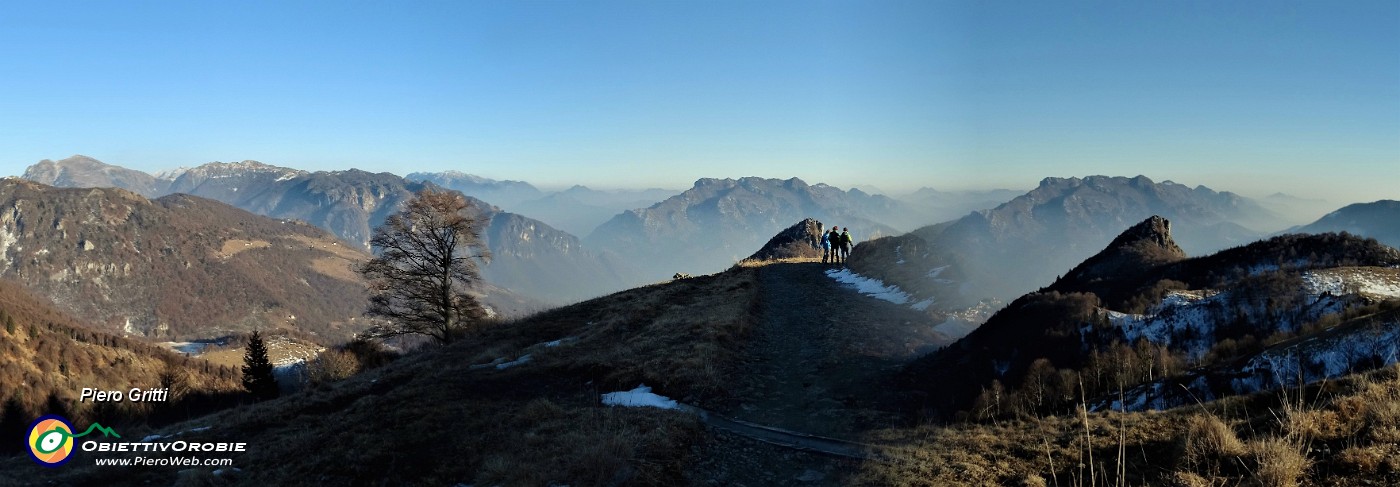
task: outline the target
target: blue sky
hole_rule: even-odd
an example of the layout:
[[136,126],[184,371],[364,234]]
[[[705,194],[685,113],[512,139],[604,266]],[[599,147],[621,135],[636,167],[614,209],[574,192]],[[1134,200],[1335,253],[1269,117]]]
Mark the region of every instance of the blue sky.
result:
[[151,171],[212,161],[254,160],[306,169],[358,168],[401,173],[452,169],[546,185],[683,188],[699,177],[792,176],[841,186],[872,185],[889,189],[1002,187],[1029,188],[1044,176],[1138,175],[1260,195],[1280,191],[1344,202],[1400,196],[1400,2],[1007,2],[645,1],[611,2],[137,2],[7,2],[0,10],[0,171],[12,175],[40,159],[84,154],[115,164]]

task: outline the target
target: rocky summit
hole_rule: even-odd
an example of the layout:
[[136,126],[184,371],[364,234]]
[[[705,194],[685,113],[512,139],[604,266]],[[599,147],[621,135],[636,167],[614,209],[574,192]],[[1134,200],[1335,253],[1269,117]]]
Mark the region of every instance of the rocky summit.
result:
[[797,258],[820,258],[822,252],[820,244],[822,233],[831,229],[814,219],[808,218],[796,224],[783,230],[772,238],[761,248],[746,260],[773,260]]

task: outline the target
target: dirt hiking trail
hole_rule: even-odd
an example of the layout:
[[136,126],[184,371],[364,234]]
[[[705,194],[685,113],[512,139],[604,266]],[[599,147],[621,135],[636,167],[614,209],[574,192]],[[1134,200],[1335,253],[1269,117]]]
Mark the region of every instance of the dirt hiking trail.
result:
[[779,263],[758,268],[759,311],[754,330],[740,361],[743,378],[737,386],[738,405],[719,412],[735,419],[807,434],[855,440],[861,431],[894,425],[902,421],[892,380],[901,367],[921,351],[946,343],[946,339],[932,330],[928,318],[908,307],[863,295],[826,276],[825,271],[840,267],[816,263]]

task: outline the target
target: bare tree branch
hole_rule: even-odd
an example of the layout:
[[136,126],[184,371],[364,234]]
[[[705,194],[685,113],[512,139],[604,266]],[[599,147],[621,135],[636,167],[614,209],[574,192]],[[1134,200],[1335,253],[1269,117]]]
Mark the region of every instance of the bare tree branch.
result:
[[424,189],[407,202],[403,210],[387,219],[375,232],[370,242],[380,255],[363,265],[358,270],[370,283],[371,297],[367,315],[386,318],[388,322],[371,328],[364,336],[378,338],[412,334],[428,335],[443,344],[451,342],[460,331],[478,326],[486,318],[486,310],[468,291],[480,282],[478,263],[490,258],[480,237],[482,222],[469,214],[466,199],[458,193]]

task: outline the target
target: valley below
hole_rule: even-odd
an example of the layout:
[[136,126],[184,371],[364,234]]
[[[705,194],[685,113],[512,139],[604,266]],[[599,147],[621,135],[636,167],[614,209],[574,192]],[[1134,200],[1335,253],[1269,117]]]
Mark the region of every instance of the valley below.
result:
[[[1353,233],[1266,234],[1202,230],[1268,212],[1234,195],[1139,178],[1046,179],[1038,189],[990,209],[904,234],[867,218],[908,203],[798,180],[706,180],[643,211],[627,211],[582,240],[528,218],[490,209],[484,237],[508,265],[488,269],[472,296],[487,305],[483,326],[442,347],[421,339],[366,340],[369,283],[358,270],[373,254],[337,232],[338,225],[259,216],[234,206],[180,193],[153,200],[121,189],[62,189],[11,179],[2,186],[6,293],[36,293],[0,307],[17,310],[8,357],[34,361],[57,372],[6,362],[0,429],[17,430],[32,416],[48,410],[118,428],[125,437],[249,444],[230,467],[148,468],[99,466],[89,462],[36,471],[21,454],[0,458],[0,485],[119,483],[197,485],[1132,485],[1383,485],[1400,481],[1399,415],[1400,250]],[[400,198],[421,184],[369,173],[307,173],[248,163],[187,172],[182,183],[215,196],[237,176],[240,185],[297,181]],[[75,402],[69,390],[79,383],[120,389],[123,376],[181,391],[172,405],[101,407]],[[260,331],[281,397],[257,400],[236,386],[253,330]],[[818,219],[797,217],[817,210],[827,221],[855,222],[858,240],[846,264],[822,263]],[[673,275],[619,290],[634,264],[651,261],[680,271],[718,266],[734,262],[721,272]],[[539,197],[520,185],[481,186],[500,196]],[[1209,251],[1190,254],[1176,243],[1176,229]],[[557,306],[538,299],[548,288],[576,298]],[[355,210],[354,229],[375,219]],[[1185,218],[1182,224],[1149,212],[1158,210]],[[1348,228],[1378,228],[1346,216]],[[12,384],[36,384],[39,398]],[[1374,218],[1376,207],[1345,211]],[[458,177],[451,184],[487,184]]]

